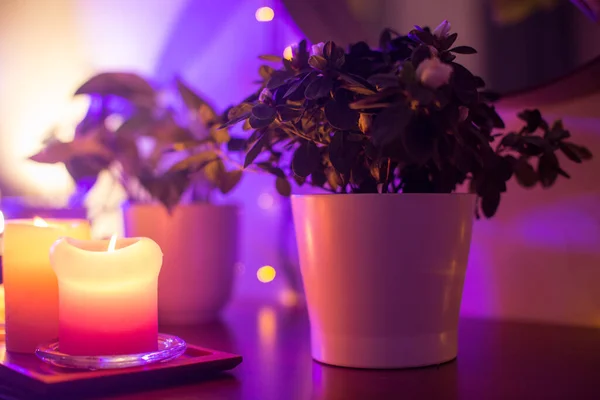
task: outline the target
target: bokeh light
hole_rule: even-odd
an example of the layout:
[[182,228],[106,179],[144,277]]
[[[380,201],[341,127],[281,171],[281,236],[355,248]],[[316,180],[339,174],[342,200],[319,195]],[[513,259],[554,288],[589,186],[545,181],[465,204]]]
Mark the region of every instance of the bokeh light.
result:
[[298,307],[301,303],[301,298],[299,294],[295,291],[289,288],[285,288],[280,292],[279,297],[281,304],[287,307]]
[[244,263],[240,262],[238,262],[234,265],[236,273],[240,275],[244,273],[245,271],[245,267]]
[[277,325],[276,315],[274,309],[270,307],[261,307],[258,313],[258,331],[260,339],[263,345],[268,346],[272,346],[274,343],[276,337]]
[[272,195],[268,193],[264,193],[260,194],[257,200],[258,206],[262,209],[266,210],[271,208],[272,207],[274,203],[274,199]]
[[276,275],[276,270],[271,266],[269,264],[258,269],[257,273],[257,277],[260,282],[264,283],[268,283],[274,280],[274,279]]
[[268,22],[273,20],[274,16],[274,11],[272,8],[268,7],[261,7],[256,11],[255,16],[257,21],[262,22]]
[[0,211],[0,235],[3,234],[5,227],[5,221],[3,212]]
[[283,58],[289,60],[291,60],[293,57],[293,53],[292,46],[290,45],[285,48],[283,52]]

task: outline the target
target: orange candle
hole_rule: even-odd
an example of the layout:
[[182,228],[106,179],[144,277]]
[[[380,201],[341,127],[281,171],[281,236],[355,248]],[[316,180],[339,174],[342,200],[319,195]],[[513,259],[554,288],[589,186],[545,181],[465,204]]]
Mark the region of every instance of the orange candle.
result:
[[63,235],[83,239],[89,239],[91,234],[89,222],[82,220],[44,220],[37,218],[33,220],[7,220],[5,226],[3,260],[3,279],[5,292],[6,336],[6,347],[8,351],[24,353],[33,353],[38,345],[58,337],[58,287],[56,277],[49,262],[49,252],[53,243]]
[[162,263],[162,251],[155,242],[147,238],[129,238],[117,239],[114,235],[112,240],[83,241],[66,238],[60,239],[53,247],[50,254],[51,263],[58,279],[59,289],[59,350],[66,354],[95,356],[143,353],[157,350],[158,338],[157,302],[158,277]]

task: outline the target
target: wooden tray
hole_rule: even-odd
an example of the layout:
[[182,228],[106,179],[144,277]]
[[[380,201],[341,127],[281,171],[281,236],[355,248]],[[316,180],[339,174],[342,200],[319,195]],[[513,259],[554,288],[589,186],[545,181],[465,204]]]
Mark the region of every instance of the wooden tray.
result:
[[15,354],[5,352],[5,343],[0,343],[0,398],[4,399],[2,392],[10,392],[14,396],[18,393],[23,393],[58,396],[62,393],[72,396],[77,393],[92,393],[97,395],[101,392],[115,392],[120,388],[135,389],[141,390],[148,387],[164,386],[179,383],[203,380],[219,372],[229,370],[242,363],[242,357],[238,355],[212,350],[188,344],[186,352],[178,358],[164,363],[151,364],[146,366],[112,370],[97,370],[93,371],[62,368],[49,365],[38,359],[35,355]]

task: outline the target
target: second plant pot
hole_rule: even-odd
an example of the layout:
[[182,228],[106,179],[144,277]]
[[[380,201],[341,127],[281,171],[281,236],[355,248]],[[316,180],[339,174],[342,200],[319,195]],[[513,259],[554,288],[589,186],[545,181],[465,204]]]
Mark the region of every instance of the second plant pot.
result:
[[159,323],[170,325],[193,325],[208,322],[217,318],[221,311],[231,298],[235,273],[235,264],[238,260],[238,210],[237,206],[200,204],[178,205],[170,215],[162,205],[154,204],[128,204],[123,208],[126,236],[149,237],[159,244],[163,252],[163,266],[159,277],[158,296]]

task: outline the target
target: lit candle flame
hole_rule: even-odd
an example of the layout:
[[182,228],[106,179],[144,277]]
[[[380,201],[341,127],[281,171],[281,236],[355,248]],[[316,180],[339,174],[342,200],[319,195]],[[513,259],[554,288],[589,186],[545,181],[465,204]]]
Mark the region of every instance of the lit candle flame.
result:
[[46,227],[50,226],[48,224],[43,218],[35,216],[33,220],[33,225],[37,227]]
[[117,238],[117,234],[113,234],[110,240],[107,251],[110,252],[111,252],[115,251]]

